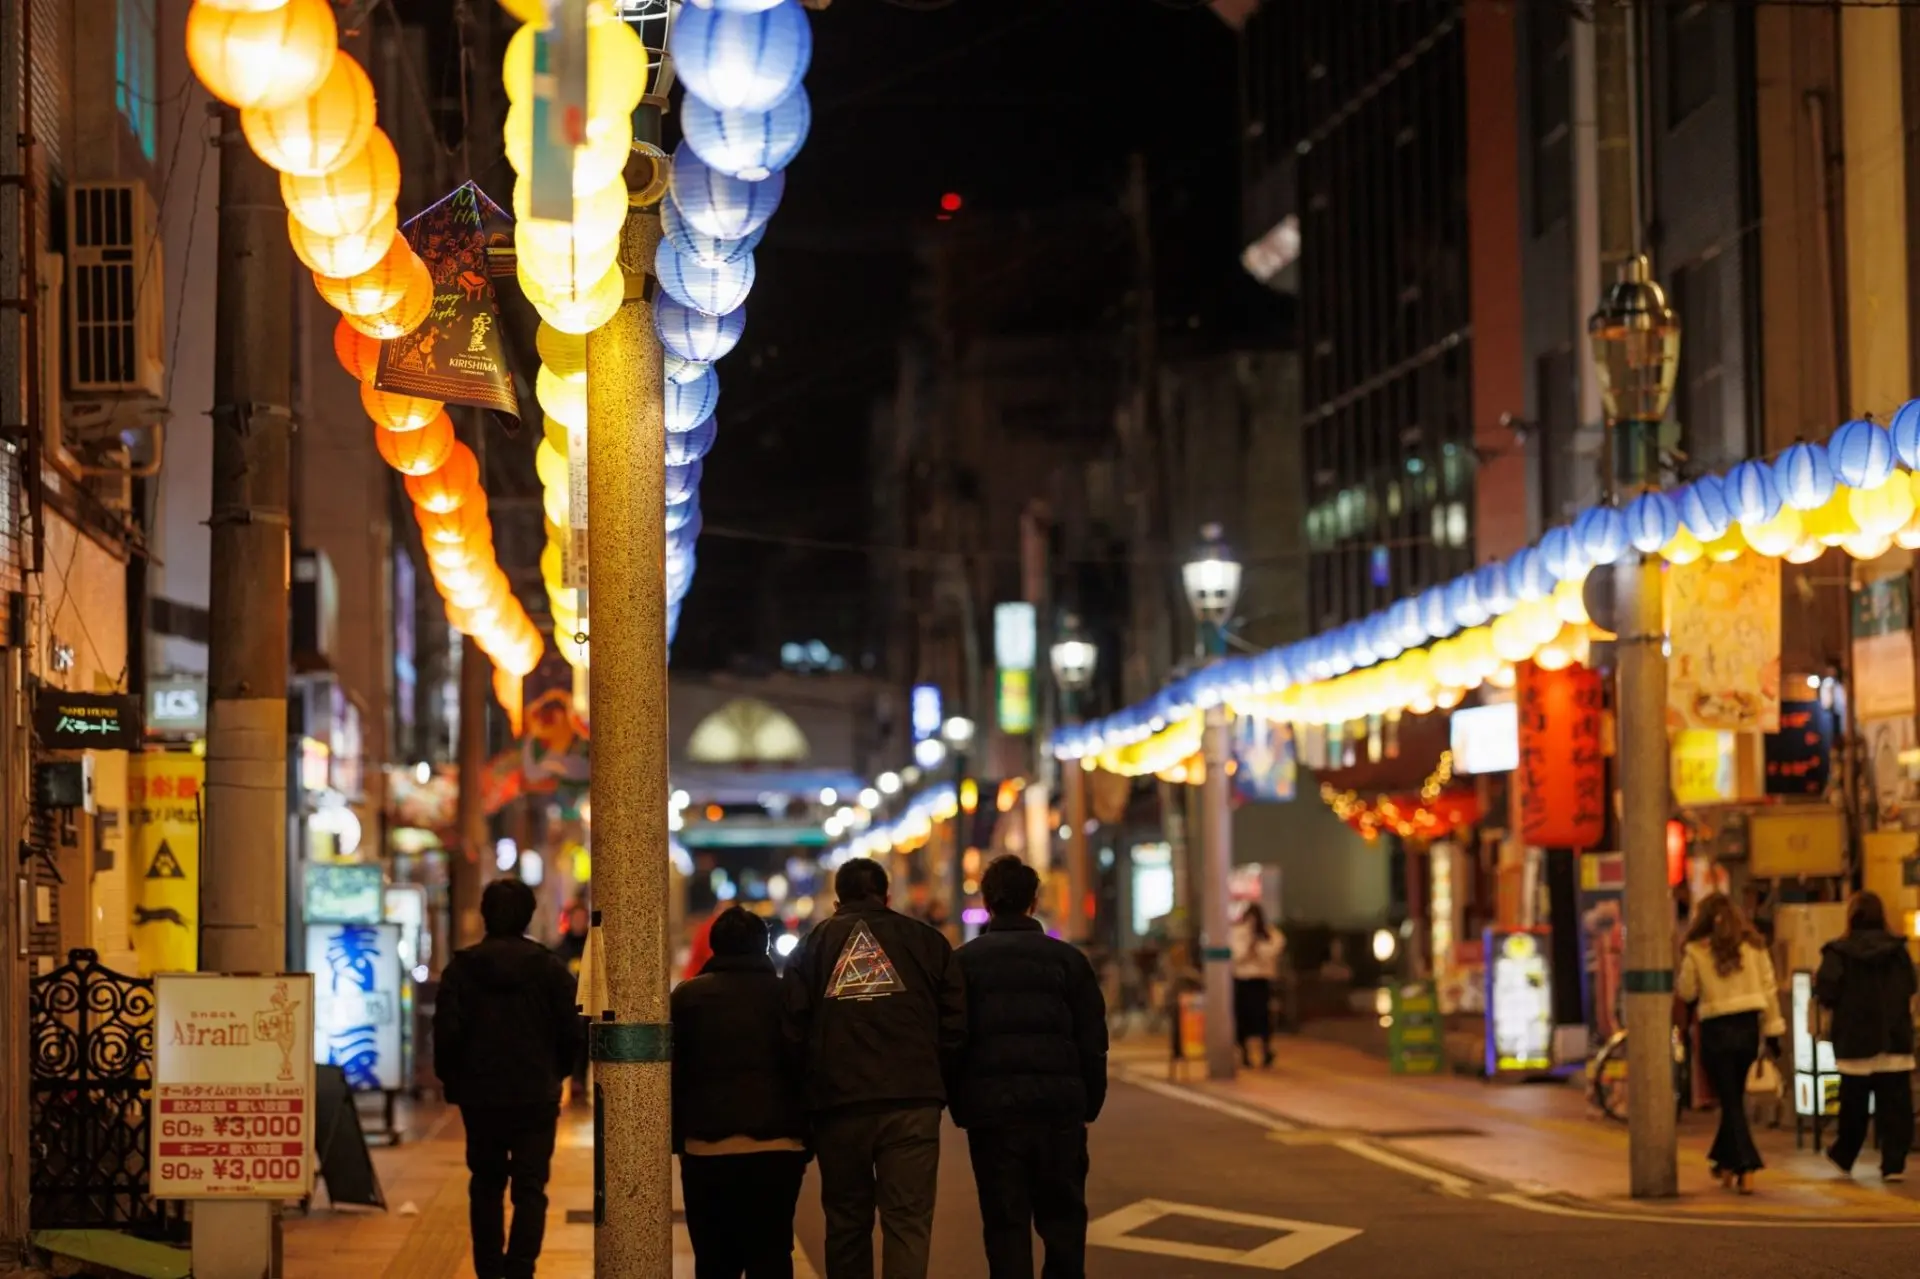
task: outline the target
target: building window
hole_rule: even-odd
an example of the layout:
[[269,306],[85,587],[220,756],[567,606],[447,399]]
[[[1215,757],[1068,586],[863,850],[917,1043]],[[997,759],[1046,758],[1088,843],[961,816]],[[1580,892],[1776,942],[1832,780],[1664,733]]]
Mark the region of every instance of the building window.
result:
[[1533,159],[1532,196],[1534,232],[1540,234],[1565,220],[1572,209],[1572,173],[1570,139],[1571,74],[1570,69],[1570,16],[1566,7],[1539,4],[1526,10],[1531,93],[1529,99]]
[[1720,256],[1696,262],[1673,272],[1675,305],[1682,327],[1680,358],[1674,402],[1680,428],[1679,447],[1694,463],[1716,465],[1723,450],[1717,444],[1722,434],[1722,397],[1724,342],[1722,327]]
[[1716,52],[1713,7],[1701,0],[1677,0],[1666,7],[1667,29],[1667,73],[1669,101],[1669,127],[1676,126],[1711,99],[1716,91]]
[[118,0],[118,17],[116,27],[116,104],[146,159],[151,162],[157,158],[157,97],[155,0]]
[[1562,348],[1536,358],[1537,442],[1534,449],[1538,462],[1542,512],[1549,524],[1570,513],[1573,478],[1567,468],[1572,458],[1572,437],[1576,427],[1576,398],[1574,361],[1572,351]]

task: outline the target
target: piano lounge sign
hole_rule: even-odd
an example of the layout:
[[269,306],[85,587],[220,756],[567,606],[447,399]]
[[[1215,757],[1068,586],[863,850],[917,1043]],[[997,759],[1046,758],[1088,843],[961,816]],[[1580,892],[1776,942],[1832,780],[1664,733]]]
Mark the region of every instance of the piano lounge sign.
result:
[[138,697],[124,694],[93,694],[43,688],[37,694],[35,704],[35,724],[41,747],[50,750],[136,750],[141,743],[142,730]]

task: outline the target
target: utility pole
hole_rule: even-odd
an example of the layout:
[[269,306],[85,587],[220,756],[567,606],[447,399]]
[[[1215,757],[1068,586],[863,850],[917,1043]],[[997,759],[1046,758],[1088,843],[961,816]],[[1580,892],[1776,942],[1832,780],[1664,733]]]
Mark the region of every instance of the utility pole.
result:
[[[669,793],[664,494],[664,379],[662,351],[652,324],[653,260],[662,231],[657,209],[629,207],[618,255],[626,283],[625,299],[612,320],[587,336],[590,670],[596,760],[591,784],[595,837],[595,896],[605,948],[608,1009],[589,1027],[597,1113],[594,1276],[598,1279],[670,1279],[672,1272],[670,1106],[671,1027],[668,1015],[669,875],[667,806]],[[649,96],[635,114],[635,138],[657,144],[665,99]],[[629,171],[630,192],[653,185],[634,170],[655,163],[637,151]]]
[[[200,968],[206,973],[280,972],[286,955],[287,732],[290,546],[291,322],[288,301],[292,258],[277,177],[243,139],[236,109],[220,109],[220,166],[211,503],[209,693],[202,876]],[[254,1279],[277,1273],[277,1214],[267,1202],[202,1200],[193,1205],[193,1273],[201,1279]]]
[[1235,1078],[1238,1049],[1233,1014],[1229,895],[1232,864],[1232,829],[1227,766],[1230,755],[1228,710],[1224,704],[1214,704],[1204,710],[1203,747],[1205,774],[1202,790],[1202,815],[1204,860],[1202,882],[1203,911],[1202,926],[1206,1012],[1204,1025],[1208,1078],[1218,1081]]
[[486,873],[486,819],[483,794],[486,762],[486,725],[491,684],[488,659],[471,636],[459,637],[458,713],[455,744],[458,779],[456,814],[458,845],[448,860],[452,946],[448,951],[479,942],[483,932],[480,914],[481,885]]

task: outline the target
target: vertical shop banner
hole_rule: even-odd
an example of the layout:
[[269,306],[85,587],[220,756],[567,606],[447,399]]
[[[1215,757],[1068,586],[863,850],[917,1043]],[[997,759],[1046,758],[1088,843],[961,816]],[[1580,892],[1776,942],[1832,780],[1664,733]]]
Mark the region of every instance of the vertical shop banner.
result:
[[1852,595],[1852,633],[1854,714],[1863,721],[1896,716],[1912,716],[1916,710],[1915,661],[1911,622],[1911,587],[1905,574],[1865,582]]
[[517,420],[520,411],[504,349],[489,268],[489,248],[496,236],[511,243],[511,219],[469,181],[408,221],[401,232],[428,267],[434,286],[434,303],[426,321],[405,336],[382,343],[375,383],[377,389],[490,409]]
[[131,942],[141,974],[194,971],[198,962],[201,812],[204,760],[187,752],[147,752],[131,754],[128,785],[131,869]]
[[1233,794],[1243,802],[1256,803],[1292,802],[1296,795],[1297,771],[1291,725],[1257,714],[1241,713],[1233,718],[1231,745],[1236,766],[1232,778]]
[[1761,555],[1745,555],[1729,562],[1698,561],[1669,567],[1666,577],[1666,600],[1670,645],[1668,696],[1668,729],[1777,732],[1780,714],[1781,586],[1779,561]]
[[1825,795],[1830,782],[1832,745],[1835,736],[1833,711],[1817,700],[1782,701],[1779,732],[1766,735],[1763,747],[1765,776],[1764,789],[1766,795],[1818,797]]
[[318,1063],[341,1066],[350,1088],[357,1092],[394,1090],[404,1085],[400,1019],[402,1003],[401,950],[402,928],[400,924],[309,924],[307,931],[307,965],[315,980],[314,1052]]
[[1602,736],[1603,693],[1600,675],[1577,665],[1549,672],[1530,662],[1519,666],[1517,693],[1522,835],[1535,847],[1585,849],[1599,843],[1604,834],[1606,798]]
[[1580,858],[1578,904],[1583,952],[1583,990],[1590,1050],[1596,1052],[1618,1031],[1624,1029],[1623,1010],[1625,861],[1623,853],[1613,851],[1585,854]]

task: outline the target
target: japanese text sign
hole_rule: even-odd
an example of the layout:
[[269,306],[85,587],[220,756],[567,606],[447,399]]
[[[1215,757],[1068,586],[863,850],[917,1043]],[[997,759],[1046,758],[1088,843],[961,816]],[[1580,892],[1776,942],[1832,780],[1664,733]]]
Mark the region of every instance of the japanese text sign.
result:
[[1517,692],[1522,835],[1528,843],[1539,847],[1583,849],[1597,845],[1604,835],[1606,796],[1602,738],[1603,695],[1600,675],[1579,666],[1549,672],[1529,662],[1519,667]]
[[53,688],[41,688],[35,698],[35,725],[42,747],[49,750],[128,750],[140,745],[142,729],[138,698],[131,695],[72,692]]

